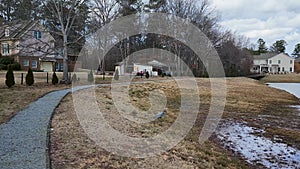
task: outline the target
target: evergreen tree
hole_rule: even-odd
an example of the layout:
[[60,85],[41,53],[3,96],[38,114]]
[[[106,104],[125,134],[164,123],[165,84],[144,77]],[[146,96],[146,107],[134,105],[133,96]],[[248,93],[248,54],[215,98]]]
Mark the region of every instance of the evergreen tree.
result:
[[77,81],[77,75],[74,73],[71,80],[72,80],[72,83],[76,83]]
[[11,65],[9,65],[8,70],[6,74],[6,81],[5,82],[6,84],[9,88],[13,86],[14,84],[15,86],[14,74],[13,73],[13,69]]
[[143,6],[143,2],[140,0],[120,0],[121,9],[120,12],[121,15],[125,16],[133,14],[135,14],[142,11]]
[[114,78],[114,80],[119,80],[119,72],[117,68],[115,71]]
[[29,87],[30,86],[34,84],[34,76],[32,71],[29,67],[28,72],[26,76],[26,83]]
[[58,84],[58,80],[59,81],[57,76],[55,72],[54,72],[52,76],[52,84],[54,85]]
[[257,42],[258,46],[258,52],[261,53],[266,53],[267,51],[266,42],[261,38],[259,38]]
[[88,82],[93,82],[94,80],[93,71],[91,69],[88,75]]
[[284,40],[277,40],[271,47],[271,51],[272,51],[276,53],[281,53],[285,52],[286,48],[285,46],[287,46],[287,42]]
[[25,20],[34,20],[38,19],[38,16],[40,12],[39,4],[40,4],[39,0],[20,0],[16,2],[16,8],[15,13],[14,15],[16,19]]
[[299,43],[295,45],[295,48],[292,55],[296,56],[294,57],[299,57],[300,55],[300,43]]
[[149,2],[146,6],[145,4],[145,8],[146,12],[163,12],[165,11],[166,3],[167,5],[167,0],[149,0]]

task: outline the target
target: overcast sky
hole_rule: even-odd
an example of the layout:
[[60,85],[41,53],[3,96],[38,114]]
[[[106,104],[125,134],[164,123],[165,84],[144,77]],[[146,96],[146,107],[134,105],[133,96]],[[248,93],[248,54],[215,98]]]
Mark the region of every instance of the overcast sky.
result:
[[283,39],[287,41],[288,44],[286,52],[290,54],[292,53],[296,44],[300,42],[300,0],[232,0],[211,0],[212,4],[221,15],[221,20],[220,24],[224,27],[233,30],[242,35],[244,35],[249,38],[251,42],[255,44],[259,38],[263,38],[266,42],[268,47],[270,46],[277,40]]

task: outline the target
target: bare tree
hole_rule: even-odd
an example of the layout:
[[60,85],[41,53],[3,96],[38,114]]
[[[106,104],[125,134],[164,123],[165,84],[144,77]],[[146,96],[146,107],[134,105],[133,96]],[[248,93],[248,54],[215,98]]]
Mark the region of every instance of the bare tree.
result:
[[[95,29],[100,28],[106,25],[115,19],[116,19],[119,14],[120,7],[121,7],[118,0],[93,0],[91,1],[93,8],[92,6],[91,12],[92,24]],[[96,39],[98,45],[97,48],[98,51],[102,51],[107,47],[108,37],[104,36],[106,38],[102,39]],[[99,68],[103,73],[104,74],[105,69],[105,65],[104,52],[102,55],[98,55]],[[107,30],[109,29],[104,29]]]
[[75,22],[78,18],[78,20],[82,19],[82,17],[85,17],[86,11],[82,11],[83,7],[86,4],[87,0],[75,0],[71,1],[67,0],[45,0],[47,1],[42,1],[44,6],[47,11],[47,13],[52,18],[48,20],[55,30],[51,32],[62,37],[63,55],[63,65],[64,63],[63,72],[63,77],[62,82],[66,82],[65,83],[69,81],[68,72],[68,46],[72,43],[74,43],[74,41],[79,41],[83,36],[78,37],[78,39],[74,39],[72,40],[73,42],[71,42],[70,38],[72,31],[76,25],[75,26]]

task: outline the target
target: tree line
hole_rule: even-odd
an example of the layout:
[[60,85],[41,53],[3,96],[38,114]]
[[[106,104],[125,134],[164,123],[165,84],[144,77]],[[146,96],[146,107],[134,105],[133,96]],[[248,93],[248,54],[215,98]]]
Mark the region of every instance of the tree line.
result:
[[[249,50],[251,54],[255,55],[259,55],[263,53],[269,53],[267,52],[276,53],[285,53],[286,51],[286,46],[288,45],[286,41],[284,40],[278,40],[273,43],[269,48],[266,46],[266,42],[261,38],[260,37],[257,41],[257,49],[254,48],[256,47],[250,47]],[[295,45],[292,55],[295,57],[299,57],[300,55],[300,43],[299,43]]]
[[[220,17],[208,0],[149,0],[148,4],[140,0],[42,0],[4,0],[0,2],[0,16],[7,22],[17,20],[39,20],[55,38],[56,47],[55,51],[63,56],[65,66],[68,62],[68,54],[73,53],[78,54],[82,49],[85,43],[93,40],[89,35],[116,19],[125,16],[133,14],[138,15],[143,12],[160,12],[174,15],[188,20],[201,30],[210,40],[217,51],[223,64],[226,75],[231,76],[238,76],[248,74],[252,63],[251,56],[251,51],[249,51],[249,41],[246,37],[240,36],[229,30],[225,30],[220,26],[219,21]],[[151,48],[157,48],[170,51],[179,56],[184,63],[191,69],[196,76],[208,76],[204,65],[184,43],[172,38],[164,36],[152,34],[142,34],[127,38],[117,43],[105,57],[99,57],[95,63],[98,63],[93,67],[86,67],[89,69],[96,69],[100,65],[102,71],[114,69],[114,63],[121,61],[131,54],[142,49]],[[174,65],[179,74],[184,73],[183,63],[179,61]],[[68,74],[68,67],[64,66],[63,81],[69,79]],[[106,39],[101,42],[97,42],[101,51],[101,45],[105,45],[106,41],[110,39]],[[138,23],[128,23],[133,25]],[[83,58],[83,63],[85,63],[84,59],[90,58]],[[185,30],[177,30],[184,32]],[[115,36],[119,36],[116,32]]]

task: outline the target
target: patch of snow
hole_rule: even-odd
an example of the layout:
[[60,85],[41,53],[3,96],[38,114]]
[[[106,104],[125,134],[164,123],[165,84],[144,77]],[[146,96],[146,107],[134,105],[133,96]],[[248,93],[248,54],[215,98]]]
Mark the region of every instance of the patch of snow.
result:
[[225,147],[230,149],[246,158],[248,163],[255,164],[261,164],[268,168],[275,169],[280,168],[291,169],[296,168],[300,168],[300,152],[298,149],[291,147],[286,144],[273,141],[267,138],[257,135],[257,133],[263,133],[263,130],[250,127],[244,124],[231,122],[228,122],[221,125],[217,132],[217,136],[221,141]]

